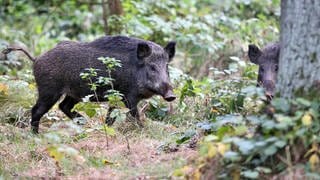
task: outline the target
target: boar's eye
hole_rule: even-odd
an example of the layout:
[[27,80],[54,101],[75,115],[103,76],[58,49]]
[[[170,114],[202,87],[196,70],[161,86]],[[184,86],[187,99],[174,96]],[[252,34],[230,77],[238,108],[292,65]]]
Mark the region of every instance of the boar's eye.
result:
[[275,70],[277,73],[278,69],[278,65],[275,65]]
[[264,68],[262,67],[260,67],[260,71],[263,72],[264,72]]

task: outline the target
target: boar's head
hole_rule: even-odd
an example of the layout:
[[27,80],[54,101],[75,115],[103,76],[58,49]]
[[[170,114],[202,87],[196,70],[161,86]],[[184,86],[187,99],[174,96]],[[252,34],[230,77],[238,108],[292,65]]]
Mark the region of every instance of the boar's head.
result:
[[170,83],[169,75],[168,70],[168,63],[171,61],[175,54],[175,42],[170,42],[163,48],[155,44],[151,44],[144,42],[140,42],[137,46],[137,56],[139,64],[138,71],[139,76],[137,76],[137,80],[139,88],[139,91],[142,97],[147,98],[155,94],[160,95],[167,101],[172,101],[176,99],[176,97],[173,92],[173,89]]
[[250,61],[258,65],[259,65],[258,80],[258,86],[262,86],[265,90],[265,94],[269,102],[273,98],[275,91],[275,86],[277,78],[278,67],[279,61],[280,47],[279,43],[275,43],[275,44],[270,45],[265,48],[261,50],[255,45],[249,45],[249,49],[248,54]]

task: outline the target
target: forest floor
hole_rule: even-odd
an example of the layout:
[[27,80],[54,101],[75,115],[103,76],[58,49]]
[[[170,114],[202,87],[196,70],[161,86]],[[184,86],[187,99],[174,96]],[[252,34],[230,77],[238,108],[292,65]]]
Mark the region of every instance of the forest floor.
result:
[[[114,136],[107,136],[105,132],[95,127],[103,123],[98,120],[89,120],[86,125],[78,127],[73,127],[72,123],[64,117],[65,121],[59,120],[52,124],[53,120],[44,119],[40,127],[40,134],[36,135],[32,134],[29,127],[24,128],[20,128],[14,125],[5,123],[0,124],[0,180],[2,173],[3,178],[10,177],[42,178],[47,177],[74,179],[102,178],[105,179],[150,179],[168,178],[177,169],[182,167],[189,161],[198,155],[197,150],[191,147],[187,144],[177,145],[176,140],[185,129],[177,128],[175,126],[156,121],[146,120],[144,128],[139,128],[129,122],[116,122],[114,126],[115,132]],[[57,110],[52,112],[56,117],[63,116]]]

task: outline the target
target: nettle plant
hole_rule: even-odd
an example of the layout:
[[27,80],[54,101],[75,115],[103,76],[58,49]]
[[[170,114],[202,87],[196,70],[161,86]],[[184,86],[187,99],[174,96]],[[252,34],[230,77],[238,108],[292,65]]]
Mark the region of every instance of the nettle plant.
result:
[[[72,111],[77,111],[82,112],[86,115],[91,118],[96,116],[102,121],[104,121],[104,109],[106,109],[106,105],[99,103],[99,100],[97,91],[98,87],[105,86],[111,86],[110,90],[108,90],[103,98],[107,100],[109,107],[113,107],[112,112],[108,112],[111,118],[114,118],[119,121],[122,121],[126,119],[126,114],[128,110],[122,101],[123,96],[119,91],[114,90],[111,75],[111,71],[118,67],[122,67],[120,61],[113,58],[107,57],[99,57],[98,60],[102,61],[106,68],[107,73],[107,77],[99,76],[98,72],[102,69],[87,68],[84,72],[79,75],[84,80],[88,81],[88,84],[93,93],[93,94],[86,96],[83,100],[83,102],[76,104]],[[79,151],[65,144],[63,140],[62,136],[69,136],[70,138],[71,132],[77,132],[77,136],[73,137],[77,140],[87,137],[87,133],[91,131],[83,131],[80,127],[75,125],[74,123],[69,122],[64,125],[68,127],[67,131],[63,131],[59,130],[59,124],[52,126],[55,131],[48,133],[44,134],[44,139],[35,138],[36,143],[41,144],[49,144],[46,149],[55,162],[58,170],[57,172],[63,174],[64,172],[62,168],[64,166],[64,162],[74,161],[78,164],[82,164],[85,160],[83,156],[80,155]],[[103,125],[97,128],[92,128],[95,130],[101,130],[106,136],[107,147],[108,145],[108,136],[115,136],[115,130],[103,123]],[[73,119],[76,120],[78,124],[84,124],[86,120],[82,117]],[[88,101],[92,98],[95,98],[97,102],[92,102]]]
[[[98,72],[102,69],[86,68],[80,75],[81,79],[88,81],[88,84],[93,93],[93,94],[86,96],[81,103],[76,104],[72,111],[79,111],[84,112],[87,116],[91,118],[98,115],[99,120],[104,121],[105,116],[102,115],[105,109],[107,109],[105,104],[101,104],[98,97],[97,90],[98,87],[109,86],[111,89],[107,90],[103,98],[105,99],[108,104],[108,107],[112,107],[112,111],[107,113],[110,113],[110,118],[114,118],[117,121],[124,121],[126,118],[126,114],[129,110],[127,109],[122,101],[124,96],[118,91],[114,89],[113,82],[113,78],[111,78],[111,72],[116,68],[121,66],[120,60],[114,58],[106,57],[99,57],[98,59],[105,65],[107,73],[107,77],[99,76]],[[109,134],[108,132],[112,132],[111,134],[114,134],[114,129],[110,128],[103,124],[103,129]],[[93,98],[98,102],[90,102],[89,100]],[[80,123],[82,122],[77,122]]]
[[[289,100],[279,98],[275,98],[267,109],[269,114],[225,114],[217,117],[217,121],[210,124],[201,123],[199,127],[207,131],[207,133],[199,144],[200,157],[198,162],[193,166],[194,172],[191,177],[195,176],[198,172],[202,172],[201,178],[211,177],[213,171],[217,178],[224,179],[231,177],[234,179],[256,179],[263,178],[268,179],[274,175],[285,171],[290,172],[300,168],[303,172],[303,177],[314,177],[314,179],[319,179],[320,165],[320,140],[319,136],[320,132],[320,103],[319,98],[311,100],[300,98]],[[184,169],[177,169],[174,175],[180,176]],[[191,176],[189,171],[187,176]]]

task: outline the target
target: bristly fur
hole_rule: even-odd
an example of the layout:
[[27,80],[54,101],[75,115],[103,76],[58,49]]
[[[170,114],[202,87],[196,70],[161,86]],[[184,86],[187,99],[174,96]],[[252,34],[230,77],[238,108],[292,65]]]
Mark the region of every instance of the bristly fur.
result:
[[[85,96],[93,93],[86,80],[81,79],[80,74],[86,71],[87,67],[97,69],[98,76],[108,77],[109,75],[105,66],[101,61],[96,59],[100,57],[111,57],[121,61],[122,67],[114,69],[111,73],[111,77],[114,79],[113,84],[114,89],[120,91],[124,96],[124,102],[129,109],[132,116],[139,120],[139,115],[137,109],[137,105],[139,101],[157,94],[162,96],[167,100],[172,100],[175,98],[172,91],[167,70],[167,64],[170,60],[169,56],[173,56],[175,46],[170,43],[164,48],[157,44],[152,42],[139,39],[122,36],[106,36],[87,43],[83,43],[72,41],[66,41],[60,42],[57,46],[40,56],[36,58],[33,67],[35,78],[38,88],[38,92],[39,98],[32,110],[32,128],[37,133],[40,119],[63,94],[67,94],[65,98],[59,106],[62,111],[70,118],[80,117],[81,115],[75,112],[70,111],[76,103],[78,103]],[[104,101],[106,92],[111,86],[99,86],[96,91],[97,97],[92,98],[92,100],[100,101]],[[114,120],[110,120],[107,124],[111,125]]]

